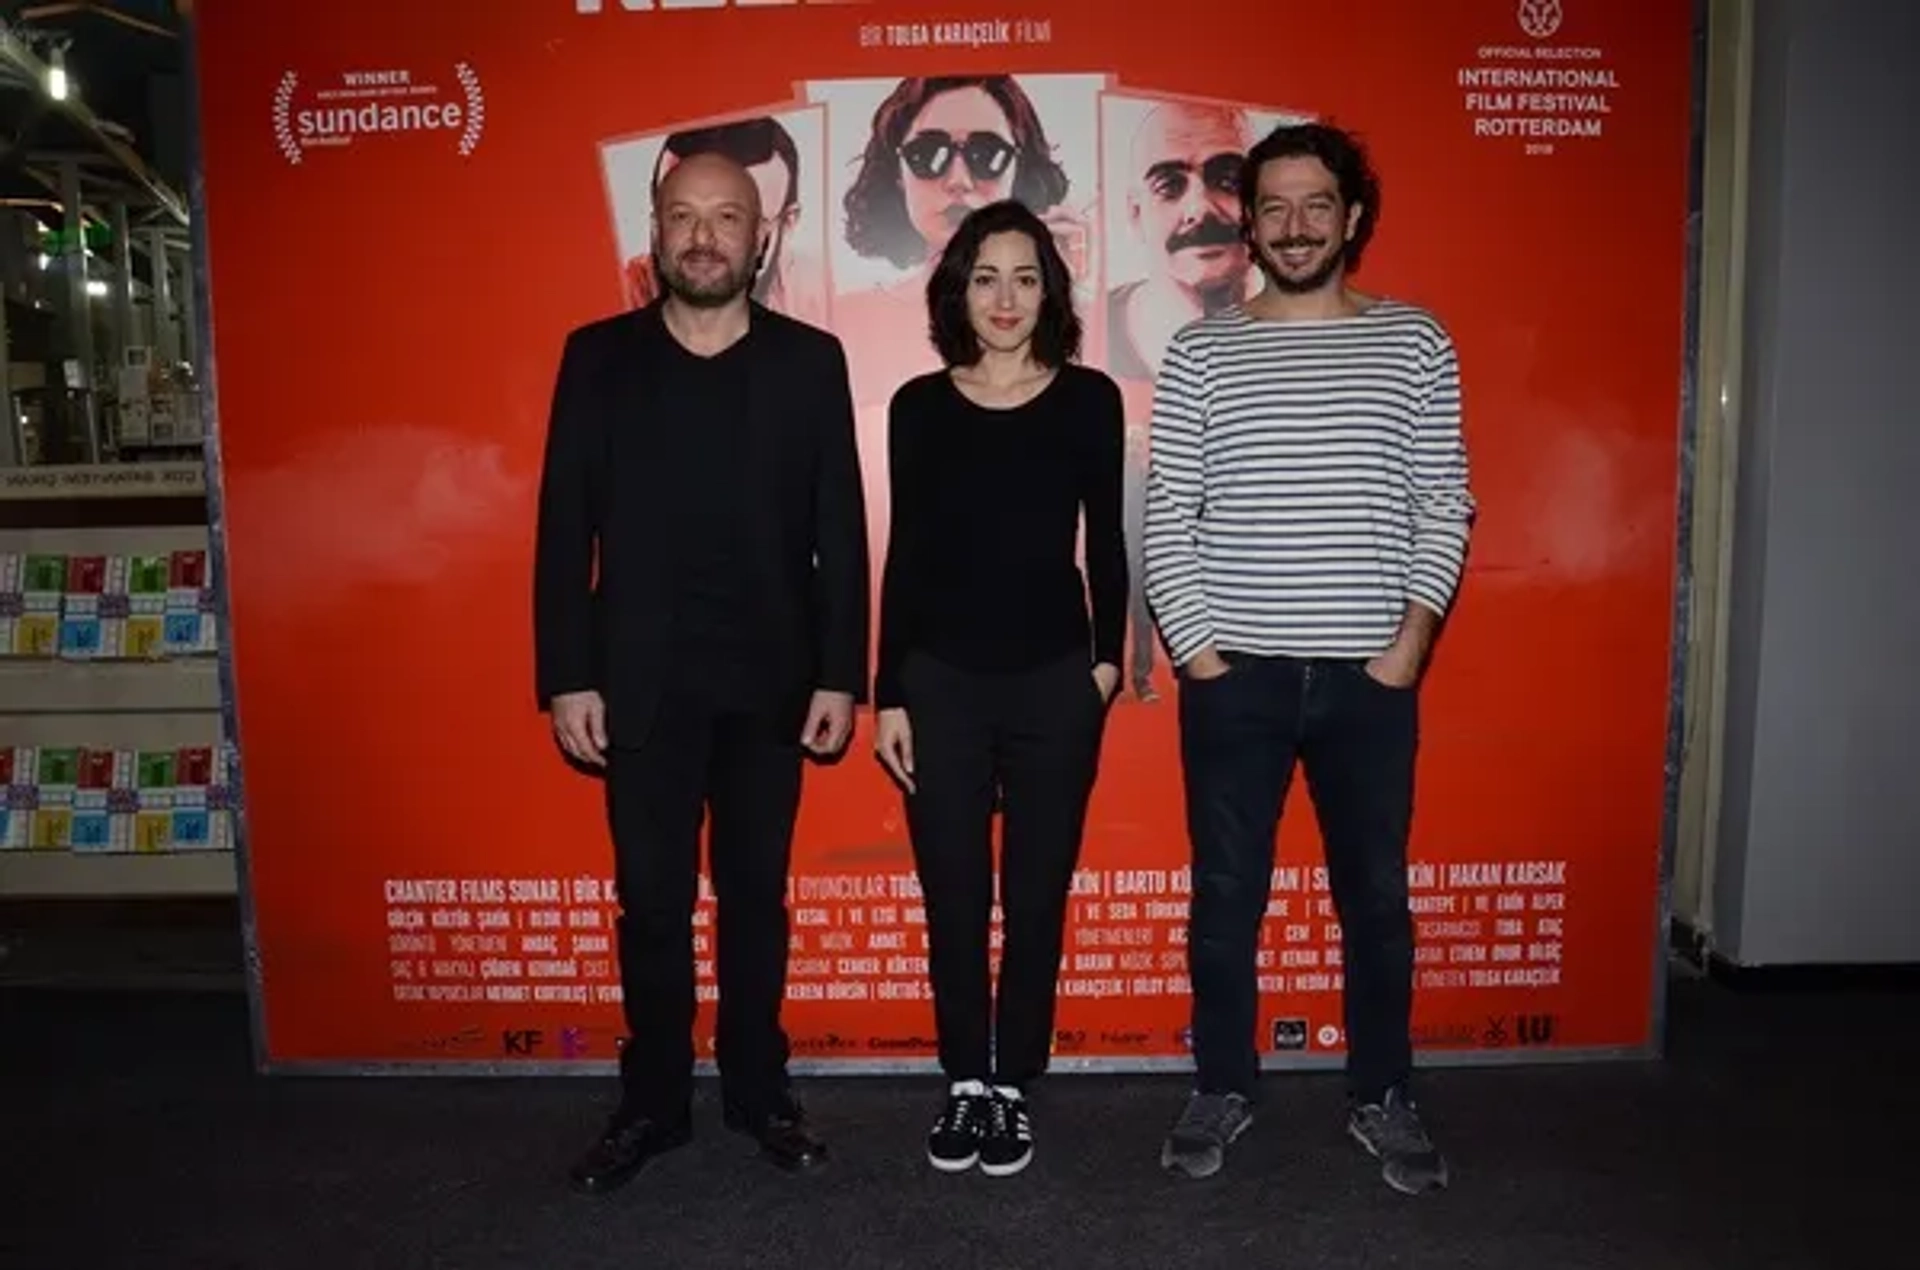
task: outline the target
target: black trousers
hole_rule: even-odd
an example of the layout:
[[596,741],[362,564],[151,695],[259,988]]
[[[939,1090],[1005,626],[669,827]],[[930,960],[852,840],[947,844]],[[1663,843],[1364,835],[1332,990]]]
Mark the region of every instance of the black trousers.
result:
[[[942,1068],[951,1081],[980,1080],[1018,1088],[1044,1073],[1049,1059],[1067,900],[1078,859],[1106,711],[1084,653],[1033,670],[1009,674],[976,674],[915,654],[901,671],[914,747],[916,792],[906,799],[908,825],[927,915],[930,971]],[[995,895],[992,823],[997,798],[1002,818],[999,888],[1003,941],[997,995],[991,984],[990,923]]]
[[692,1093],[695,978],[691,918],[695,907],[702,825],[708,828],[709,873],[717,903],[716,948],[719,996],[715,1049],[725,1101],[753,1117],[781,1109],[786,1096],[789,1044],[780,1022],[788,955],[787,873],[803,775],[797,725],[769,713],[724,708],[707,694],[669,694],[641,746],[609,753],[606,786],[620,906],[617,933],[628,1040],[621,1053],[622,1113],[672,1121],[686,1114]]
[[1229,656],[1230,671],[1210,681],[1183,678],[1180,691],[1181,748],[1193,871],[1188,947],[1193,996],[1193,1045],[1201,1092],[1252,1095],[1257,1073],[1257,941],[1269,899],[1279,819],[1296,763],[1303,769],[1324,846],[1331,894],[1341,927],[1349,1086],[1355,1098],[1370,1103],[1409,1078],[1414,944],[1407,875],[1418,729],[1417,689],[1391,689],[1368,676],[1358,661]]

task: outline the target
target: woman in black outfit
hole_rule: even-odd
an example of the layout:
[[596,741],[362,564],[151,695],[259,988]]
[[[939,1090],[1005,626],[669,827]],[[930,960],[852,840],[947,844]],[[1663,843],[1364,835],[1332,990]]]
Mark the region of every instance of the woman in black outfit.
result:
[[[931,337],[947,367],[901,385],[891,400],[888,435],[892,513],[880,604],[876,749],[905,792],[908,827],[925,902],[941,1063],[952,1086],[926,1147],[936,1168],[1006,1176],[1024,1169],[1034,1150],[1024,1087],[1048,1066],[1067,897],[1077,862],[1108,704],[1118,683],[1129,585],[1122,529],[1123,409],[1119,389],[1105,374],[1076,364],[1082,331],[1071,300],[1071,276],[1045,224],[1022,204],[1007,200],[973,211],[948,243],[927,285]],[[997,999],[990,984],[989,931],[994,892],[992,821],[997,804],[1002,814],[1000,889],[1004,940]],[[1084,513],[1086,578],[1075,558]]]

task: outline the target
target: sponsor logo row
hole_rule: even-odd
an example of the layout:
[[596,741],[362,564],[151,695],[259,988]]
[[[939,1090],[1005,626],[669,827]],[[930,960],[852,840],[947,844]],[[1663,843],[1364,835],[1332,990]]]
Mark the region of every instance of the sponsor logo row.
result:
[[[491,1041],[487,1030],[475,1025],[424,1040],[421,1047],[439,1056],[470,1058],[491,1050],[501,1057],[523,1059],[545,1057],[572,1060],[619,1053],[625,1037],[601,1036],[583,1027],[505,1029]],[[1469,1048],[1492,1049],[1548,1047],[1556,1043],[1559,1031],[1557,1015],[1537,1013],[1488,1016],[1481,1020],[1417,1024],[1412,1032],[1415,1048]],[[793,1037],[790,1046],[795,1055],[932,1053],[938,1050],[937,1039],[929,1035],[855,1037],[831,1032]],[[1062,1029],[1055,1033],[1052,1047],[1054,1054],[1149,1052],[1160,1038],[1153,1030],[1117,1028],[1100,1030]],[[1266,1039],[1269,1050],[1278,1053],[1338,1049],[1345,1039],[1342,1027],[1301,1017],[1280,1017],[1270,1020]],[[1191,1028],[1180,1028],[1173,1036],[1181,1051],[1191,1050]]]

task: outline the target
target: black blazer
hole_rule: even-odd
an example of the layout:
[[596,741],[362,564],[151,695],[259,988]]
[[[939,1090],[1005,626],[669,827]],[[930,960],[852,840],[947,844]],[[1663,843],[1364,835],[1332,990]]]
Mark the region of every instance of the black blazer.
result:
[[[535,687],[543,711],[559,693],[597,689],[607,703],[610,740],[638,745],[674,672],[669,645],[676,569],[686,537],[675,510],[700,493],[677,485],[671,419],[656,409],[651,368],[672,338],[656,304],[578,328],[566,340],[553,395],[540,492],[534,562]],[[750,440],[738,457],[737,476],[746,486],[748,565],[774,655],[765,675],[768,708],[791,715],[795,737],[814,690],[840,690],[864,702],[868,663],[870,583],[865,510],[846,357],[836,336],[755,305],[748,395]]]

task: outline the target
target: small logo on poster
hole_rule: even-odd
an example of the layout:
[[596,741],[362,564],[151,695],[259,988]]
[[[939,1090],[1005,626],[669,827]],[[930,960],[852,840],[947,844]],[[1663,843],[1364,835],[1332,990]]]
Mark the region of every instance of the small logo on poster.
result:
[[1563,7],[1559,0],[1521,0],[1518,9],[1518,21],[1524,33],[1537,40],[1546,40],[1557,33],[1564,19]]
[[1323,1024],[1318,1030],[1316,1037],[1317,1042],[1321,1048],[1334,1048],[1340,1044],[1342,1037],[1341,1030],[1338,1026],[1331,1024]]
[[426,1038],[421,1042],[425,1048],[441,1053],[455,1053],[467,1051],[482,1042],[484,1035],[480,1025],[471,1025],[454,1033]]
[[530,1057],[538,1051],[544,1040],[544,1034],[538,1029],[519,1029],[502,1032],[502,1053],[507,1056],[522,1057]]
[[1416,1025],[1412,1030],[1412,1041],[1416,1047],[1443,1046],[1472,1046],[1477,1042],[1478,1036],[1474,1027],[1467,1023],[1432,1023]]
[[1307,1048],[1309,1031],[1309,1020],[1297,1018],[1277,1018],[1272,1021],[1271,1043],[1274,1051],[1299,1051]]
[[299,71],[287,70],[280,77],[272,100],[272,115],[276,145],[289,164],[299,166],[313,150],[342,148],[413,133],[450,140],[456,153],[467,158],[477,148],[485,129],[485,95],[478,73],[465,62],[454,65],[452,82],[447,84],[406,69],[348,71],[321,80],[308,89]]
[[1555,1014],[1517,1014],[1509,1021],[1506,1016],[1490,1016],[1482,1035],[1484,1046],[1491,1048],[1500,1048],[1512,1045],[1527,1047],[1549,1046],[1553,1044],[1558,1030],[1558,1020]]
[[841,1052],[858,1049],[856,1042],[833,1032],[829,1032],[822,1035],[815,1036],[797,1037],[792,1040],[791,1047],[796,1053],[816,1053]]
[[897,1037],[875,1036],[868,1038],[868,1049],[876,1051],[903,1051],[938,1050],[938,1043],[935,1039],[919,1036]]
[[1518,1044],[1525,1046],[1547,1046],[1553,1043],[1557,1029],[1557,1017],[1552,1014],[1523,1014],[1515,1016],[1515,1034]]
[[590,1047],[585,1031],[578,1027],[570,1026],[562,1030],[559,1040],[562,1057],[566,1059],[577,1059],[587,1056]]

